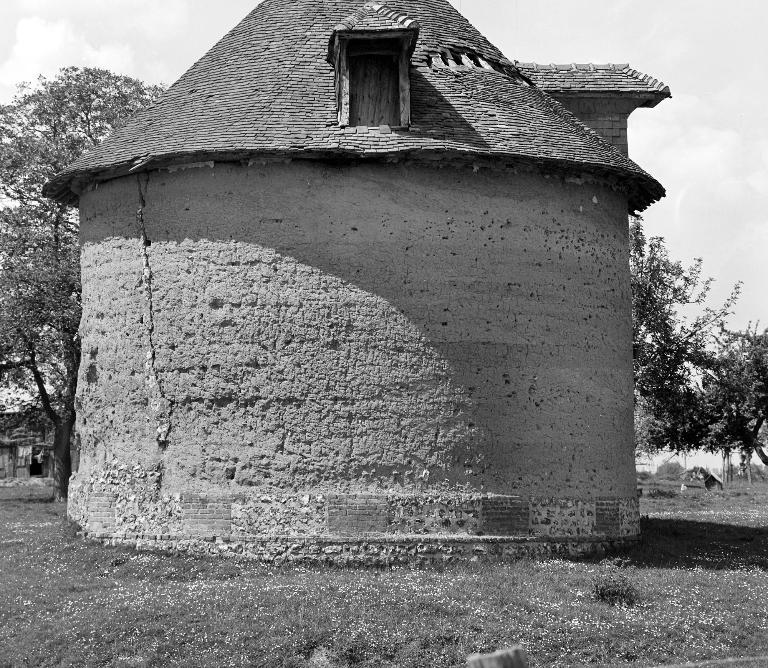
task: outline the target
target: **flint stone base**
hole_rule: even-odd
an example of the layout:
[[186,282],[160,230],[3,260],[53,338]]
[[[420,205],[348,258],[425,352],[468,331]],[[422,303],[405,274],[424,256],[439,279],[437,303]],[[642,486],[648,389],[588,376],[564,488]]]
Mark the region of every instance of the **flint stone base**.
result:
[[501,561],[543,555],[579,556],[618,549],[632,544],[639,536],[639,514],[637,497],[580,499],[483,494],[432,489],[374,493],[327,492],[226,494],[202,494],[194,491],[168,492],[162,488],[161,477],[156,471],[122,465],[92,473],[91,477],[74,477],[70,485],[68,512],[70,519],[80,525],[83,535],[110,545],[131,545],[137,548],[201,554],[229,554],[268,563],[360,564],[367,565],[433,564],[460,561]]
[[233,557],[272,565],[293,564],[299,565],[387,567],[398,566],[433,566],[471,562],[498,563],[527,558],[556,556],[565,557],[580,557],[603,554],[629,548],[637,542],[637,538],[610,539],[585,537],[574,538],[562,537],[426,537],[422,535],[390,537],[372,536],[353,538],[342,536],[313,537],[304,539],[288,536],[278,536],[244,540],[224,538],[192,539],[187,537],[136,535],[115,536],[102,533],[84,532],[84,536],[110,546],[129,546],[141,550],[186,554]]

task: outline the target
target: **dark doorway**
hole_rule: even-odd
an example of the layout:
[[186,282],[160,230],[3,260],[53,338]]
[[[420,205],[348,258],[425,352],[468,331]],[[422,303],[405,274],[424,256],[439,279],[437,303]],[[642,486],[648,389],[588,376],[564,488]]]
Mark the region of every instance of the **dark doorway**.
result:
[[38,461],[36,457],[33,456],[31,461],[30,468],[30,476],[43,476],[43,467],[42,463]]

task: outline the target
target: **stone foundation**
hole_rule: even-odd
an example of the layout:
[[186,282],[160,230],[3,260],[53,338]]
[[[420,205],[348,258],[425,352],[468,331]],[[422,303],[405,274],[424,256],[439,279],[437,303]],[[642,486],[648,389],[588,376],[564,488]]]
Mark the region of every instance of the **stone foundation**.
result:
[[264,493],[207,495],[191,491],[168,493],[161,489],[161,475],[138,466],[118,465],[81,480],[74,478],[70,487],[68,516],[80,525],[85,535],[112,545],[127,544],[142,548],[209,554],[230,554],[269,563],[294,562],[378,565],[397,564],[423,564],[473,560],[501,560],[549,554],[577,556],[622,547],[639,537],[639,518],[637,498],[600,498],[588,500],[495,495],[428,490],[393,493]]
[[279,536],[236,540],[229,538],[210,538],[206,540],[179,537],[135,535],[119,536],[101,533],[85,533],[87,537],[112,546],[131,546],[141,550],[152,550],[211,556],[222,555],[277,565],[284,564],[298,564],[328,566],[435,566],[443,564],[474,562],[500,562],[548,556],[577,557],[600,554],[625,548],[635,543],[637,538],[614,539],[595,537],[556,539],[541,536],[523,537],[414,536],[346,538],[316,536],[304,538]]

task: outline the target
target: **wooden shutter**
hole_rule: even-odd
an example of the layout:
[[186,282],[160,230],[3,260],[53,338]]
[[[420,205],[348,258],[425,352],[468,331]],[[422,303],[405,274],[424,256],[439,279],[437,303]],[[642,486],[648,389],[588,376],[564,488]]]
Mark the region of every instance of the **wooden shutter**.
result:
[[375,126],[386,125],[397,126],[401,125],[399,59],[397,54],[367,54],[349,55],[350,126]]

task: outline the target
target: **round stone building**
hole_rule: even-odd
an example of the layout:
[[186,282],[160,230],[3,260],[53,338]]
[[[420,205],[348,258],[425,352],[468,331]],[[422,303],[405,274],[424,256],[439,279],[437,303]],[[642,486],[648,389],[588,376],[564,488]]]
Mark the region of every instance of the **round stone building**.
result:
[[[502,558],[538,551],[582,552],[634,540],[639,532],[633,451],[633,408],[628,216],[664,195],[662,186],[548,92],[540,70],[510,62],[445,0],[394,0],[386,5],[358,0],[265,0],[172,86],[161,100],[46,186],[49,196],[79,204],[81,217],[83,310],[78,412],[80,466],[70,483],[69,514],[93,538],[151,546],[240,553],[258,559],[385,563],[477,557]],[[583,83],[584,97],[620,106],[612,131],[625,125],[628,112],[669,95],[657,81],[613,68],[634,90]]]

